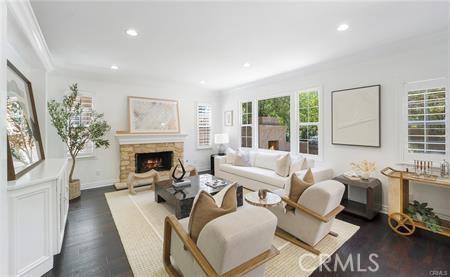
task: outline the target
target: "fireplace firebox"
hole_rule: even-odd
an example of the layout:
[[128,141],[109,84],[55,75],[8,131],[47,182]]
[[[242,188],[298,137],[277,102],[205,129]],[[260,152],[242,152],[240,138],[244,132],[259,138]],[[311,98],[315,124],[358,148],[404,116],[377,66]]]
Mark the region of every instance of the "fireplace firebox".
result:
[[166,151],[162,152],[142,153],[135,153],[135,163],[136,173],[143,173],[153,169],[159,171],[170,170],[172,166],[173,152],[171,151]]

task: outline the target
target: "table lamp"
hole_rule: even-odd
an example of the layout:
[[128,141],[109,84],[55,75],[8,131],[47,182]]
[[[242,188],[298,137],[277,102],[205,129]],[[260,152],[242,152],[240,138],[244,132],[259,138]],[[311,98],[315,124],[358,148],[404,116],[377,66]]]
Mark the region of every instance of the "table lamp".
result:
[[224,155],[225,153],[225,144],[228,144],[229,142],[229,138],[228,134],[224,133],[222,134],[215,134],[214,139],[214,143],[219,145],[219,155]]

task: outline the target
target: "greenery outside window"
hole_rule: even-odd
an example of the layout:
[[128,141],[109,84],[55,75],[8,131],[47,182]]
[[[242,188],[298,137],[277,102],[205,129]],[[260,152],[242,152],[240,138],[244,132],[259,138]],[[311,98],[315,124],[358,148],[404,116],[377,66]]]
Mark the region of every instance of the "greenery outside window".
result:
[[252,107],[252,103],[250,100],[249,102],[245,102],[241,103],[241,147],[245,147],[250,148],[252,147],[252,128],[253,118],[252,111],[253,111]]
[[407,84],[407,160],[426,158],[422,155],[427,155],[427,159],[433,159],[430,155],[435,156],[437,160],[447,153],[447,131],[446,125],[448,119],[446,115],[447,95],[446,93],[445,80],[434,80],[411,83]]
[[301,91],[298,98],[299,102],[299,152],[303,154],[318,155],[319,153],[319,134],[320,130],[319,125],[320,123],[319,118],[319,94],[318,90],[308,90],[306,91]]
[[262,149],[266,149],[286,151],[290,151],[290,96],[281,96],[283,97],[278,97],[261,100],[258,101],[258,147]]

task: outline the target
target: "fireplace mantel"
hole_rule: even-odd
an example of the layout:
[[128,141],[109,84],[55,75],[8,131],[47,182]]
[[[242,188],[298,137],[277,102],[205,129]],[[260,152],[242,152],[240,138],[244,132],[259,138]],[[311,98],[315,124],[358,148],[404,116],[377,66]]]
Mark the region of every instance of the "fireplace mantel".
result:
[[188,134],[150,134],[142,133],[144,134],[134,133],[116,133],[115,137],[116,137],[120,145],[135,144],[161,143],[184,142]]

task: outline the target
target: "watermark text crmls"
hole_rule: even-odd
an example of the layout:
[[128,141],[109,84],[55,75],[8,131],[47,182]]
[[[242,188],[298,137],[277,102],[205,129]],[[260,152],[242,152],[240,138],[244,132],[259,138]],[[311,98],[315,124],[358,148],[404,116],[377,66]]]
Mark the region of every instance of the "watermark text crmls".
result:
[[429,276],[435,276],[437,277],[448,276],[448,271],[446,270],[430,270],[429,272]]
[[377,272],[380,268],[377,260],[380,256],[376,253],[372,253],[368,255],[362,255],[359,253],[354,254],[352,253],[345,257],[341,255],[337,254],[331,260],[331,255],[327,254],[322,254],[316,255],[311,253],[307,253],[300,256],[299,261],[299,266],[302,271],[310,272],[316,269],[317,262],[310,263],[310,261],[318,258],[320,264],[318,268],[320,272],[326,271],[327,272],[334,272],[338,271],[349,272]]

